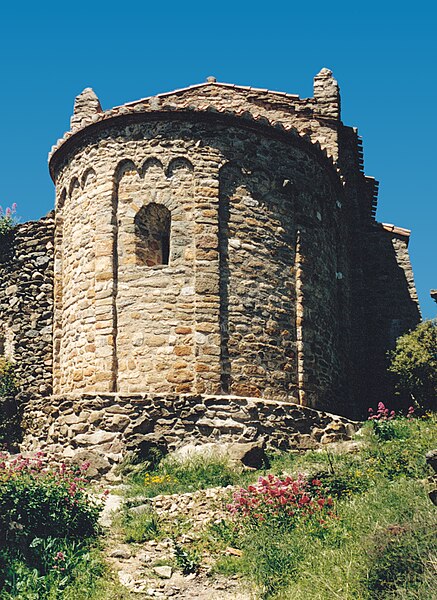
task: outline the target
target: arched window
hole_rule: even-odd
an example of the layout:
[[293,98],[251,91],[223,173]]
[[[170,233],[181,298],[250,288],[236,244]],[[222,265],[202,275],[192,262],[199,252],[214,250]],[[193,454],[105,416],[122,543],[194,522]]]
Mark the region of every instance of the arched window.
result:
[[135,249],[137,260],[137,264],[141,264],[149,266],[164,265],[169,265],[170,245],[171,213],[165,206],[154,203],[150,203],[139,210],[135,218]]

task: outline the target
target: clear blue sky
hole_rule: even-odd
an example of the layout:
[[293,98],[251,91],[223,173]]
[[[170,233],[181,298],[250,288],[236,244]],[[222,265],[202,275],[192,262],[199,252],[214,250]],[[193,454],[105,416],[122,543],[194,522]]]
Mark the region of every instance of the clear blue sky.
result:
[[437,6],[434,2],[346,1],[228,2],[174,2],[81,2],[4,2],[0,15],[0,203],[4,206],[17,202],[21,220],[36,219],[53,207],[54,189],[47,170],[47,154],[52,144],[68,129],[74,98],[86,86],[94,87],[104,109],[146,96],[204,81],[209,74],[221,81],[268,88],[311,97],[313,76],[324,66],[332,69],[341,86],[343,122],[357,127],[364,140],[365,171],[381,181],[377,219],[412,229],[410,248],[423,315],[426,319],[436,315],[435,305],[429,297],[429,288],[437,288],[437,149],[437,72]]

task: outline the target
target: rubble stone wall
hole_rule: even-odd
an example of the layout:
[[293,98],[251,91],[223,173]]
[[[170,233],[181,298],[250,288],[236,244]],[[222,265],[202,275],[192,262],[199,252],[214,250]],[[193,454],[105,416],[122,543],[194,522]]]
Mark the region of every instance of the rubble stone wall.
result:
[[363,378],[367,383],[368,406],[376,406],[378,401],[385,401],[388,393],[393,390],[393,381],[387,370],[389,359],[388,351],[394,349],[397,337],[414,328],[421,318],[417,294],[408,249],[408,236],[396,227],[377,224],[364,237],[364,292],[367,296],[364,305],[364,322],[366,326],[363,346],[366,350],[362,360]]
[[93,451],[108,460],[110,464],[120,462],[127,449],[140,450],[145,445],[158,444],[170,451],[190,443],[199,444],[210,442],[247,442],[264,438],[267,447],[283,449],[313,448],[332,442],[349,439],[360,425],[345,418],[303,407],[295,404],[235,396],[163,395],[140,394],[136,395],[101,394],[97,396],[91,395],[54,397],[49,404],[43,401],[28,407],[24,415],[25,441],[23,448],[29,450],[41,448],[51,451],[59,450],[69,457],[82,450]]
[[15,373],[21,390],[31,394],[48,396],[52,390],[52,332],[53,310],[53,244],[54,226],[53,213],[40,220],[19,225],[11,232],[0,238],[0,338],[2,349],[2,354],[15,363]]
[[[266,420],[269,409],[277,414],[279,401],[361,417],[368,406],[385,397],[391,388],[385,370],[387,353],[396,336],[415,326],[420,316],[408,252],[408,231],[374,222],[378,182],[364,175],[362,145],[356,129],[341,123],[339,86],[327,68],[314,78],[314,97],[302,99],[295,95],[221,83],[210,77],[207,83],[151,97],[103,111],[96,95],[89,87],[76,99],[70,130],[53,148],[48,166],[56,186],[56,216],[23,225],[0,242],[0,354],[10,355],[16,362],[20,383],[30,399],[26,414],[44,410],[38,395],[51,393],[53,375],[54,406],[65,395],[74,394],[103,406],[110,416],[110,402],[123,397],[123,411],[136,394],[153,394],[160,400],[150,415],[153,431],[171,402],[186,404],[186,398],[223,394],[224,404],[236,396],[264,398],[259,418]],[[89,432],[88,409],[82,409],[83,422],[61,423],[67,438]],[[126,420],[110,424],[116,439],[125,434]],[[172,412],[178,424],[186,415]],[[179,432],[191,431],[185,421]]]
[[[55,297],[55,330],[60,332],[55,348],[55,393],[86,392],[226,393],[289,399],[298,399],[298,372],[305,370],[300,387],[307,387],[307,402],[316,407],[332,406],[340,381],[346,377],[341,358],[341,346],[348,343],[339,335],[339,286],[348,294],[348,282],[339,282],[337,275],[341,256],[343,274],[348,273],[347,254],[343,247],[342,188],[338,175],[326,159],[317,157],[309,144],[294,145],[293,138],[265,137],[262,132],[212,119],[201,123],[188,117],[148,122],[114,124],[85,140],[57,175],[58,221],[56,244],[56,271],[59,276]],[[136,217],[151,203],[167,208],[171,217],[169,265],[138,265]],[[303,309],[296,317],[296,289],[303,298]],[[295,264],[297,238],[301,242],[299,274]]]
[[99,308],[102,304],[106,307],[105,273],[98,279],[99,271],[103,270],[107,262],[111,265],[112,244],[106,247],[109,257],[97,252],[97,241],[104,233],[104,222],[97,222],[99,188],[96,184],[96,171],[89,166],[80,173],[74,172],[67,182],[57,189],[55,252],[55,263],[54,366],[54,392],[64,389],[86,389],[93,385],[101,390],[98,371],[100,355],[106,356],[106,343],[102,344],[102,338],[106,335],[105,343],[112,333],[112,321],[105,320],[105,313]]

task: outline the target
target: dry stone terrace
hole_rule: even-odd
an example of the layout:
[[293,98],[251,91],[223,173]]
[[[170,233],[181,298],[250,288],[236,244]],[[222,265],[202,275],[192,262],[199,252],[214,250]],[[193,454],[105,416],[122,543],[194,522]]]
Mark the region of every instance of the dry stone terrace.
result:
[[25,412],[23,424],[27,432],[25,448],[31,450],[42,448],[51,454],[70,458],[81,452],[83,458],[95,455],[100,455],[99,469],[104,472],[120,461],[126,449],[146,451],[150,446],[159,446],[163,452],[172,451],[191,443],[197,445],[214,442],[228,442],[245,443],[261,440],[268,448],[301,450],[315,448],[329,443],[350,439],[358,427],[358,423],[330,414],[289,403],[282,403],[260,399],[234,396],[221,396],[193,395],[175,396],[102,394],[97,396],[84,394],[76,397],[53,397],[49,405],[43,399],[38,402],[33,402]]
[[[343,420],[325,416],[324,410],[352,417],[361,416],[369,403],[384,399],[390,384],[383,371],[387,352],[398,335],[417,324],[420,316],[408,251],[409,230],[375,221],[378,182],[364,174],[362,143],[356,129],[341,123],[339,86],[327,68],[314,78],[314,98],[302,99],[295,95],[220,83],[210,77],[206,83],[103,110],[95,93],[88,88],[77,97],[69,131],[52,149],[49,163],[57,194],[54,216],[18,227],[11,239],[1,241],[0,345],[24,375],[23,392],[31,392],[24,416],[27,448],[42,441],[77,448],[91,444],[117,456],[149,435],[172,447],[187,438],[200,442],[214,438],[249,440],[264,436],[273,447],[292,447],[329,441],[331,423],[342,423],[337,435],[350,436]],[[10,302],[12,286],[26,288],[26,305]],[[7,257],[15,253],[26,266],[22,269]],[[26,337],[33,340],[25,353],[20,341]]]

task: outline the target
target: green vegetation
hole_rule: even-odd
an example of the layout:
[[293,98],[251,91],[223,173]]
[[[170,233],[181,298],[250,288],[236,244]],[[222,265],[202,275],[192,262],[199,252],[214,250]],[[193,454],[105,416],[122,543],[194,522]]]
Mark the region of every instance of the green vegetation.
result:
[[422,322],[412,331],[398,338],[395,349],[392,354],[392,358],[389,371],[395,375],[397,382],[397,388],[401,396],[407,396],[424,409],[437,409],[437,319]]
[[242,473],[235,469],[231,468],[224,458],[215,457],[207,458],[200,456],[194,456],[184,459],[178,459],[171,457],[162,459],[156,467],[150,468],[150,462],[135,464],[125,463],[123,470],[127,473],[128,491],[128,496],[138,495],[152,497],[162,494],[174,494],[188,492],[214,487],[223,487],[249,481],[254,478],[252,472],[246,472]]
[[[335,597],[343,600],[405,598],[418,600],[425,597],[435,598],[434,583],[437,566],[437,521],[435,508],[429,500],[424,480],[430,474],[425,459],[426,452],[437,446],[437,425],[435,416],[419,418],[397,416],[383,407],[363,428],[356,440],[358,447],[352,452],[334,452],[331,448],[303,453],[278,453],[270,456],[270,471],[231,471],[224,462],[213,460],[178,461],[165,459],[151,471],[142,471],[141,466],[129,476],[130,485],[126,495],[152,496],[160,493],[177,493],[232,483],[241,487],[230,502],[229,518],[211,525],[182,547],[177,541],[179,534],[189,531],[189,514],[185,522],[167,520],[153,528],[155,538],[171,537],[176,541],[175,563],[185,574],[203,567],[198,558],[206,553],[215,557],[211,575],[239,576],[254,588],[256,597],[273,600],[299,599],[330,600]],[[151,530],[146,516],[140,514],[130,516],[124,530],[127,536],[136,527],[141,531],[144,519],[147,540]],[[230,547],[234,555],[226,553]]]
[[97,522],[100,511],[100,504],[91,498],[86,489],[84,474],[87,466],[74,470],[65,467],[52,465],[46,456],[39,452],[33,459],[19,456],[9,462],[6,455],[0,458],[0,598],[44,599],[73,597],[69,590],[73,587],[92,588],[94,580],[103,573],[104,565],[95,547],[95,541],[98,530]]
[[156,514],[151,508],[137,513],[132,513],[126,505],[114,520],[113,525],[121,531],[123,541],[127,543],[141,543],[148,540],[161,538],[161,526],[158,518]]
[[[238,577],[253,589],[256,598],[268,600],[332,600],[374,600],[435,598],[435,580],[437,572],[437,512],[427,495],[426,478],[430,473],[425,461],[425,452],[437,446],[437,421],[434,415],[421,418],[399,417],[380,405],[378,412],[366,423],[349,451],[331,448],[300,453],[284,452],[271,455],[269,471],[237,471],[218,459],[161,460],[158,464],[125,464],[128,471],[125,506],[115,519],[112,534],[122,541],[138,546],[149,540],[173,540],[174,557],[169,564],[186,574],[208,569],[212,576]],[[97,539],[99,506],[88,494],[82,472],[50,467],[47,460],[40,456],[33,461],[23,459],[13,465],[2,464],[0,473],[1,599],[83,600],[128,599],[135,596],[115,582],[104,561]],[[158,517],[146,498],[162,493],[180,493],[208,487],[226,486],[231,483],[237,486],[227,499],[227,517],[194,531],[188,515]]]
[[4,210],[0,205],[0,236],[6,235],[8,233],[16,226],[18,221],[15,216],[16,212],[16,204],[14,203],[10,208],[8,207]]
[[[309,598],[316,600],[341,599],[435,598],[434,580],[437,568],[437,518],[435,508],[427,496],[423,480],[429,473],[424,456],[427,450],[437,446],[436,418],[416,419],[397,418],[392,421],[393,439],[381,440],[375,432],[374,423],[370,422],[364,427],[362,449],[357,453],[333,454],[329,451],[308,453],[298,457],[278,457],[271,468],[286,463],[288,472],[303,471],[320,482],[319,489],[325,498],[330,493],[334,499],[331,515],[325,517],[322,524],[295,515],[291,527],[279,527],[277,518],[263,520],[254,531],[252,523],[239,517],[235,524],[233,543],[244,552],[241,558],[220,557],[215,569],[219,572],[238,571],[254,584],[261,597],[278,600]],[[229,530],[222,526],[221,530],[217,528],[213,534],[230,542]]]
[[16,393],[17,389],[17,380],[14,371],[14,367],[13,363],[8,360],[4,357],[0,355],[0,397],[12,396]]
[[187,575],[191,573],[196,573],[200,566],[200,556],[198,551],[185,548],[180,544],[174,541],[175,560],[177,565],[181,570],[183,574]]

